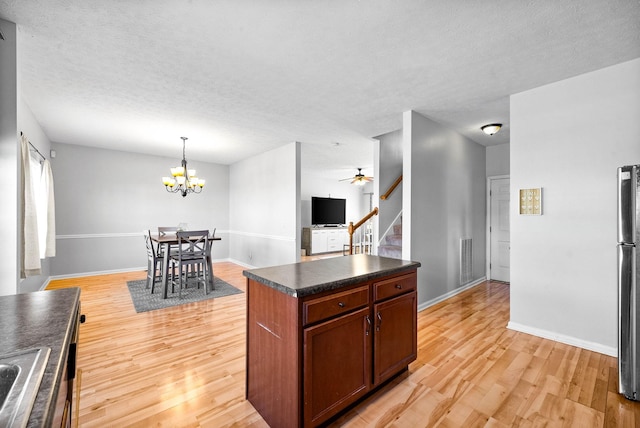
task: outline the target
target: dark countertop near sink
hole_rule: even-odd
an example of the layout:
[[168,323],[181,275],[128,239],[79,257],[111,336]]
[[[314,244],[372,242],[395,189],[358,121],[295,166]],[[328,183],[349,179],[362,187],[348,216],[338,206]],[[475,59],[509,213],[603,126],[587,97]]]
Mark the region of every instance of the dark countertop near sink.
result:
[[369,255],[360,254],[358,255],[344,256],[299,263],[247,270],[243,271],[243,275],[294,297],[304,297],[325,291],[332,290],[382,277],[414,270],[422,265],[418,262],[408,261]]
[[59,387],[67,358],[69,346],[79,304],[80,288],[69,288],[67,289],[51,290],[5,296],[0,296],[0,355],[14,351],[47,346],[51,351],[27,427],[41,427],[50,425],[53,415]]

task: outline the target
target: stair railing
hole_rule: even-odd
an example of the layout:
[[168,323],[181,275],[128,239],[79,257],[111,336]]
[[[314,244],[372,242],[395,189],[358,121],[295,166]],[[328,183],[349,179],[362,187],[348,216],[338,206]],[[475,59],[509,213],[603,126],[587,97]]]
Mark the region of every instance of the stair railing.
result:
[[403,211],[401,209],[400,211],[396,216],[384,233],[382,234],[380,239],[378,241],[378,246],[380,246],[385,239],[387,235],[392,230],[393,226],[397,224],[398,220],[402,215]]
[[403,179],[403,175],[400,175],[384,194],[380,196],[381,201],[382,200],[386,200],[391,194]]
[[350,222],[348,227],[349,239],[349,255],[353,255],[353,235],[356,230],[365,223],[373,216],[378,214],[378,207],[375,207],[371,212],[366,215],[359,221],[354,225],[353,222]]

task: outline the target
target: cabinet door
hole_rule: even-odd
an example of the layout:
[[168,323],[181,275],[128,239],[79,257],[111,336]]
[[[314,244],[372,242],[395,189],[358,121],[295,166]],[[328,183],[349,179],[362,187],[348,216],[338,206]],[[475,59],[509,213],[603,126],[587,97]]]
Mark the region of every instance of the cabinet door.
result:
[[332,252],[343,251],[343,239],[341,230],[336,230],[334,231],[329,231],[327,241],[328,241],[327,246],[327,251]]
[[311,233],[312,238],[311,247],[312,254],[324,253],[327,252],[328,240],[328,232],[323,230],[313,230]]
[[379,384],[399,372],[411,362],[415,360],[417,355],[417,295],[414,291],[374,305],[375,342],[374,347],[374,381],[374,385]]
[[323,422],[361,397],[369,391],[371,384],[371,346],[372,328],[369,317],[369,308],[362,309],[304,330],[304,349],[303,353],[304,363],[304,384],[303,388],[304,404],[304,426],[315,426]]

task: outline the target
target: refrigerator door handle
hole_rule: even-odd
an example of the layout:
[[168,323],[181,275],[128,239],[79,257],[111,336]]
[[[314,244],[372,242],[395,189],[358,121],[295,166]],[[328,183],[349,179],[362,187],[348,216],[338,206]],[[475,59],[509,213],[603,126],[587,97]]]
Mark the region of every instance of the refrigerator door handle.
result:
[[636,249],[634,245],[620,244],[618,248],[618,302],[619,306],[618,349],[619,392],[629,399],[636,400],[640,399],[638,395],[638,379],[640,372],[638,365],[640,361],[636,352],[639,330],[637,323],[640,319],[636,311],[640,308],[637,300],[640,295],[637,291],[636,274]]
[[618,243],[634,243],[636,240],[635,234],[636,228],[636,188],[638,169],[636,166],[625,166],[618,168],[617,176],[618,192],[617,198],[618,210],[617,232],[618,238]]

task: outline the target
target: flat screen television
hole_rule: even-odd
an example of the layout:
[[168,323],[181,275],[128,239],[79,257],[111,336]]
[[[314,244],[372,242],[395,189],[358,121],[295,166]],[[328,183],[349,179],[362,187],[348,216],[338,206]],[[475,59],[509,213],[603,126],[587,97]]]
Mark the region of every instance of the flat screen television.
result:
[[319,197],[311,197],[311,221],[312,225],[341,225],[346,224],[346,199]]

